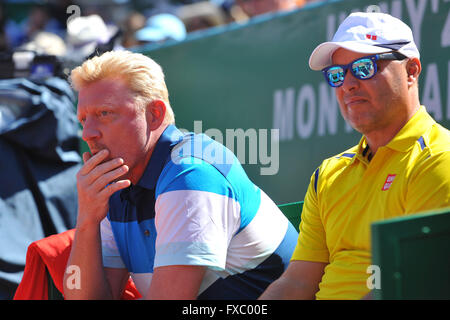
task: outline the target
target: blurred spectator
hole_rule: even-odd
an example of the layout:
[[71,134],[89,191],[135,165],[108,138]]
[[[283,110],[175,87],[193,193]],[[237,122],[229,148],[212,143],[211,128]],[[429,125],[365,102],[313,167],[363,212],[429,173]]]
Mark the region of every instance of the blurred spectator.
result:
[[65,30],[64,26],[59,24],[58,20],[51,16],[49,9],[43,5],[34,5],[31,9],[26,19],[19,22],[7,18],[5,25],[5,32],[11,48],[14,48],[19,46],[26,42],[31,41],[36,34],[42,31],[53,33],[63,38]]
[[77,61],[82,61],[96,50],[100,45],[108,43],[113,36],[118,32],[118,26],[107,26],[99,15],[90,15],[88,16],[81,16],[70,20],[67,26],[67,35],[66,39],[68,51],[66,56],[68,60]]
[[141,29],[136,32],[136,39],[142,44],[148,43],[163,42],[170,39],[180,41],[185,39],[187,31],[185,26],[183,22],[176,16],[172,14],[166,13],[162,13],[151,16],[147,21],[145,27]]
[[227,22],[226,16],[222,8],[219,7],[212,2],[208,1],[201,1],[199,2],[182,6],[178,9],[177,14],[186,26],[187,32],[190,32],[208,28],[224,24]]
[[291,0],[235,0],[235,4],[250,18],[261,14],[280,11],[288,11],[294,9],[303,4],[303,1]]
[[65,56],[67,51],[65,43],[63,39],[59,36],[53,33],[48,32],[44,31],[41,31],[36,33],[32,36],[31,40],[20,47],[20,49],[35,51],[35,53],[52,55],[60,57]]
[[129,48],[134,46],[139,45],[139,41],[136,38],[135,33],[139,30],[145,27],[146,23],[146,19],[144,15],[138,12],[132,12],[126,19],[122,26],[123,30],[122,44],[124,48]]
[[48,12],[52,19],[56,21],[63,32],[63,34],[59,33],[57,34],[63,38],[65,37],[65,35],[67,20],[70,14],[68,13],[67,12],[67,8],[71,6],[71,5],[75,5],[79,1],[75,0],[45,0],[49,2],[46,6],[48,8]]
[[[185,33],[225,24],[234,21],[244,21],[253,16],[266,13],[293,9],[313,0],[100,0],[95,2],[88,0],[49,0],[32,2],[33,0],[21,2],[23,0],[8,0],[4,6],[9,13],[8,8],[16,15],[1,18],[1,7],[0,11],[0,50],[8,48],[12,50],[26,43],[35,42],[36,35],[42,32],[49,32],[66,39],[67,20],[69,16],[66,9],[72,5],[77,5],[80,9],[82,16],[88,16],[97,15],[101,17],[108,28],[112,25],[123,31],[121,43],[123,47],[128,48],[150,42],[160,42],[167,38],[181,40],[185,38]],[[70,55],[73,51],[74,45],[69,38],[67,45]],[[103,36],[104,30],[103,26],[98,29],[99,37]],[[183,33],[181,24],[174,20],[181,20],[185,27]],[[77,43],[75,47],[79,53],[81,44]],[[91,50],[94,44],[84,43]],[[170,17],[159,14],[169,14],[174,16]],[[139,33],[139,40],[135,37]],[[146,22],[146,16],[150,18]]]
[[27,37],[31,38],[34,34],[40,31],[45,30],[46,26],[49,21],[50,18],[49,13],[46,8],[38,6],[36,6],[31,11],[28,19],[28,23],[26,31]]

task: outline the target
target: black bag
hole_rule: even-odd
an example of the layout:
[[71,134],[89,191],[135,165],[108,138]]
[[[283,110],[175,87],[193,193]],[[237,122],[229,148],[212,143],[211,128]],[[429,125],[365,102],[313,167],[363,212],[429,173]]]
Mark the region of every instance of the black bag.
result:
[[76,175],[82,163],[79,153],[79,126],[76,118],[74,94],[66,80],[55,77],[32,81],[24,78],[0,80],[0,299],[12,299],[23,273],[27,248],[30,243],[52,234],[63,232],[75,226],[77,211]]

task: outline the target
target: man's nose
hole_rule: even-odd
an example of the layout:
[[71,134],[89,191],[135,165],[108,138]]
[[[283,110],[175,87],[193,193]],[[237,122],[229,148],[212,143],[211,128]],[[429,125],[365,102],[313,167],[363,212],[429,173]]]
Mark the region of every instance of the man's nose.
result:
[[359,87],[359,82],[360,80],[354,77],[354,75],[349,71],[348,71],[344,79],[344,81],[341,87],[342,87],[343,90],[347,92],[351,91]]
[[101,133],[95,121],[89,118],[85,120],[85,121],[82,132],[82,139],[87,142],[93,139],[97,139],[101,137]]

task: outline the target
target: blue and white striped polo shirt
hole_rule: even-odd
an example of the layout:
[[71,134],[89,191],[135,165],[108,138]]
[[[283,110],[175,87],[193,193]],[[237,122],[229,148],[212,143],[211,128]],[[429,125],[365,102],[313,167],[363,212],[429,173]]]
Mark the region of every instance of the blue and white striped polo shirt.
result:
[[115,193],[110,199],[110,210],[106,219],[101,224],[102,246],[104,267],[127,268],[143,297],[149,288],[154,268],[171,265],[192,265],[207,266],[207,271],[198,294],[198,299],[256,299],[272,281],[276,280],[286,268],[296,245],[298,233],[268,196],[250,181],[238,160],[230,150],[203,134],[183,133],[171,124],[160,137],[145,171],[137,186]]

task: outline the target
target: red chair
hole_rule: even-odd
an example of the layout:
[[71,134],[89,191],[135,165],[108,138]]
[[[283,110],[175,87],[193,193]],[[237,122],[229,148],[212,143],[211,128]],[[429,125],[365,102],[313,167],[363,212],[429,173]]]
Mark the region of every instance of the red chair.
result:
[[[75,232],[75,228],[62,233],[50,236],[34,242],[29,245],[27,252],[24,273],[21,281],[15,293],[14,300],[42,300],[63,299],[63,279]],[[121,298],[125,300],[131,300],[141,298],[141,296],[130,277]]]

